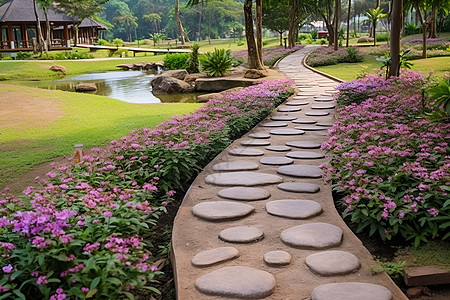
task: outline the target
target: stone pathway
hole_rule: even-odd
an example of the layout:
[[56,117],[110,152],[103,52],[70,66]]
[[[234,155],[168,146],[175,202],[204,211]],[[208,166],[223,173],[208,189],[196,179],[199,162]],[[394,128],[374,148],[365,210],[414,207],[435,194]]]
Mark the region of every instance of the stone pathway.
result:
[[235,142],[204,169],[194,182],[186,196],[175,220],[172,243],[172,259],[176,281],[178,300],[224,299],[267,299],[288,300],[301,299],[328,300],[407,299],[386,274],[371,274],[370,267],[376,265],[370,254],[347,227],[336,211],[333,203],[330,185],[322,180],[322,171],[317,167],[328,160],[318,148],[327,138],[327,129],[334,123],[331,114],[335,107],[332,88],[338,83],[309,70],[301,64],[303,58],[312,48],[307,47],[281,60],[278,68],[297,83],[297,93],[245,136]]

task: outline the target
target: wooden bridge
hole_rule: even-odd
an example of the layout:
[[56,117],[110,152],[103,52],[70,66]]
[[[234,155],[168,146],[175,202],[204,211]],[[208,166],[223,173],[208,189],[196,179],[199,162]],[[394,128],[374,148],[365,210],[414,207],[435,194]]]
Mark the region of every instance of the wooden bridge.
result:
[[124,50],[132,51],[134,57],[136,53],[144,52],[147,53],[154,53],[155,55],[159,54],[176,53],[189,53],[193,52],[189,49],[173,49],[169,48],[165,49],[161,49],[141,48],[121,47],[115,46],[104,46],[96,45],[78,44],[77,47],[85,48],[89,48],[91,50],[89,51],[104,50],[108,50],[112,52],[123,49]]

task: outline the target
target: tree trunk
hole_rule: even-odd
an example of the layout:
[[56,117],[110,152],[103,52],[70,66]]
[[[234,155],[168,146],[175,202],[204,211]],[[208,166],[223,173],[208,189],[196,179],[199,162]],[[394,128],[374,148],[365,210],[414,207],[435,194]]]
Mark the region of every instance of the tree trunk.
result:
[[36,21],[38,23],[36,23],[38,38],[38,50],[42,55],[42,51],[46,51],[48,50],[46,46],[46,44],[44,40],[41,27],[40,20],[38,13],[38,10],[36,0],[33,0],[34,10]]
[[197,35],[198,37],[198,41],[202,40],[201,39],[201,29],[202,13],[202,2],[200,2],[198,3],[199,15],[198,31]]
[[391,63],[389,72],[387,76],[399,76],[400,62],[400,41],[402,28],[403,14],[403,0],[393,0],[392,3],[391,23],[392,25],[390,35],[390,51]]
[[428,22],[430,30],[428,38],[437,38],[436,22],[437,8],[435,4],[434,6],[433,4],[431,13],[429,17],[429,22]]
[[377,25],[375,21],[374,23],[373,21],[372,26],[374,28],[373,32],[374,46],[376,46],[376,30],[375,30]]
[[346,47],[349,47],[349,38],[350,22],[351,6],[351,0],[349,0],[348,3],[348,7],[347,24],[347,32]]
[[282,42],[283,39],[282,34],[283,36],[283,31],[280,31],[278,32],[280,36],[280,46],[283,46],[283,40]]
[[265,69],[258,58],[258,52],[254,36],[253,24],[252,7],[252,0],[244,0],[244,7],[245,25],[246,35],[248,54],[248,67],[251,69]]
[[128,26],[127,30],[128,28],[128,41],[131,42],[132,42],[131,31],[131,26]]
[[262,43],[262,0],[256,0],[256,38],[258,54],[258,60],[259,58],[261,64],[263,65]]
[[296,30],[295,30],[298,23],[297,22],[298,2],[298,0],[290,0],[291,2],[291,9],[289,15],[289,23],[288,42],[288,47],[290,48],[294,47],[296,42],[295,35]]
[[79,33],[79,24],[75,24],[74,27],[74,46],[77,46],[78,45]]
[[322,18],[323,18],[328,31],[329,41],[329,46],[331,46],[333,44],[334,40],[334,30],[332,24],[331,25],[327,18],[324,14],[322,14]]
[[341,0],[335,0],[335,9],[334,28],[334,51],[337,51],[339,47],[339,38],[340,20],[340,16]]
[[422,35],[423,41],[422,46],[423,44],[422,58],[427,58],[427,43],[426,38],[427,28],[427,24],[424,19],[422,12],[420,9],[418,4],[416,3],[415,7],[419,17],[421,25],[422,25]]
[[180,17],[179,12],[179,0],[175,0],[175,15],[176,21],[178,28],[180,36],[181,44],[184,45],[185,45],[185,39],[184,32]]
[[49,51],[51,48],[51,33],[50,22],[48,18],[47,8],[44,8],[44,14],[46,21],[46,40],[45,38],[46,47]]

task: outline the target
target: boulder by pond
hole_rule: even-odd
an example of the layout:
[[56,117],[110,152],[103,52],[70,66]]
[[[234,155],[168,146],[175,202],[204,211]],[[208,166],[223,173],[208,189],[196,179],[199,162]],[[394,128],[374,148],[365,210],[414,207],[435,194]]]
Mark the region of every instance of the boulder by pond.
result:
[[181,80],[184,80],[187,75],[190,74],[184,69],[180,69],[182,70],[171,70],[165,71],[160,75],[165,76],[166,76],[174,78]]
[[57,72],[60,72],[65,75],[66,71],[67,71],[65,67],[60,65],[52,65],[50,68],[50,70]]
[[81,83],[77,85],[76,84],[75,90],[78,92],[86,92],[97,91],[97,88],[95,83]]
[[165,94],[186,93],[192,92],[196,89],[189,84],[181,80],[172,77],[160,75],[155,77],[151,80],[152,90],[153,94]]
[[153,71],[157,71],[163,68],[163,66],[164,66],[162,62],[136,62],[138,63],[128,64],[122,64],[115,66],[122,69],[123,70],[142,70]]

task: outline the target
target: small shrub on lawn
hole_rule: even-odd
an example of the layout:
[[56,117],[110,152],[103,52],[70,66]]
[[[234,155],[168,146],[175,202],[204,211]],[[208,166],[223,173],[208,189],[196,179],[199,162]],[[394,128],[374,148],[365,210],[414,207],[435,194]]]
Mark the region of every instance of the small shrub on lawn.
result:
[[187,53],[172,53],[170,54],[166,54],[165,58],[164,59],[164,68],[170,70],[186,69],[188,66],[188,60],[191,54]]
[[[450,124],[442,122],[435,122],[423,117],[424,109],[422,95],[430,84],[421,73],[408,71],[398,77],[387,79],[373,75],[368,75],[364,78],[340,84],[337,88],[340,92],[338,98],[339,108],[337,114],[337,121],[329,132],[332,137],[321,147],[332,154],[331,164],[322,166],[328,178],[333,179],[334,187],[343,197],[340,202],[345,208],[344,217],[350,217],[351,221],[358,225],[358,231],[367,230],[370,235],[377,234],[383,239],[401,238],[413,242],[415,246],[432,239],[445,239],[449,238],[450,201],[448,197],[450,178],[449,147],[448,143]],[[434,109],[431,102],[426,109]]]
[[85,156],[83,162],[57,166],[42,179],[39,188],[28,187],[21,198],[2,194],[0,200],[0,266],[2,270],[0,281],[0,298],[29,299],[132,299],[136,290],[147,290],[153,293],[160,293],[152,285],[161,273],[159,267],[158,245],[155,236],[163,234],[157,231],[159,217],[166,212],[166,205],[173,200],[175,192],[185,191],[195,177],[208,162],[229,145],[232,139],[241,135],[262,119],[293,92],[292,80],[286,80],[268,81],[225,95],[226,100],[213,99],[191,115],[176,116],[152,129],[145,128],[133,131],[127,136],[111,142],[107,150],[92,149],[93,155]]

